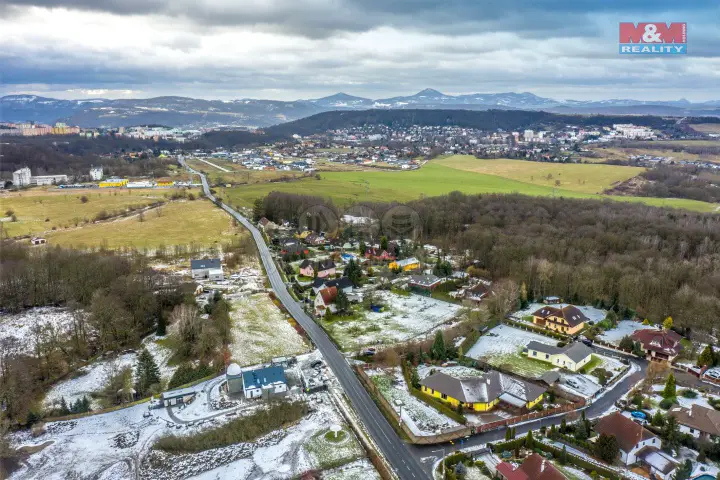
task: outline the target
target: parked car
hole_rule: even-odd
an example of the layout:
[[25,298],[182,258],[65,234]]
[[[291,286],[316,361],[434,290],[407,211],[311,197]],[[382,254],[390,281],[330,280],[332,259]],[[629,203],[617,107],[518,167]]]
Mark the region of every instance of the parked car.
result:
[[593,340],[586,338],[581,339],[582,343],[589,347],[591,347],[593,344]]
[[576,379],[571,378],[567,378],[565,381],[566,384],[572,387],[577,389],[580,386]]

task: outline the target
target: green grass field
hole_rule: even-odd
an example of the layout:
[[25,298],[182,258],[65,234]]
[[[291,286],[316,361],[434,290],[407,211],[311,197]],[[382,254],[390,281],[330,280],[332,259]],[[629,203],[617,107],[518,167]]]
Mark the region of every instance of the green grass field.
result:
[[[173,193],[171,189],[141,189],[135,190],[121,189],[94,189],[50,191],[46,189],[31,189],[20,192],[13,192],[0,196],[0,216],[4,217],[10,209],[16,214],[17,222],[3,221],[3,234],[12,237],[39,233],[51,230],[54,226],[58,229],[70,227],[87,219],[91,221],[101,211],[121,213],[129,206],[144,206],[166,198]],[[83,196],[87,197],[87,203],[80,201]]]
[[127,247],[144,248],[152,249],[162,245],[168,247],[176,245],[187,245],[194,244],[201,247],[205,247],[227,243],[235,236],[243,234],[243,229],[232,225],[231,218],[223,211],[205,199],[193,201],[175,201],[144,213],[142,222],[137,215],[106,222],[88,225],[82,227],[53,232],[47,235],[48,244],[75,248],[106,247],[112,249]]
[[611,186],[638,175],[647,169],[643,168],[596,164],[561,164],[534,162],[509,159],[480,159],[467,155],[455,155],[436,162],[442,165],[459,170],[497,176],[535,185],[585,193],[601,193]]
[[[691,200],[642,197],[609,196],[533,183],[486,173],[479,173],[452,168],[444,163],[456,161],[450,158],[437,161],[431,161],[419,170],[394,172],[386,171],[320,172],[321,179],[309,178],[291,182],[280,182],[268,184],[257,184],[226,189],[219,189],[221,197],[235,206],[251,207],[254,200],[274,191],[311,195],[332,199],[335,203],[342,206],[362,202],[410,201],[424,197],[443,195],[453,191],[459,191],[470,194],[487,193],[498,193],[502,194],[517,193],[534,196],[553,196],[571,198],[609,199],[619,201],[644,203],[648,205],[673,207],[705,212],[715,211],[717,205]],[[588,188],[589,182],[593,191],[602,185],[588,175],[585,185],[577,183],[583,172],[574,171],[572,175],[568,172],[568,177],[574,177],[576,182],[568,181],[575,188]],[[547,164],[521,162],[530,170]],[[611,167],[605,165],[571,165],[576,168]],[[618,173],[610,169],[609,178],[617,178]],[[464,156],[456,162],[467,162]],[[621,170],[622,175],[626,175],[626,170]],[[497,165],[503,167],[503,162]],[[620,169],[629,167],[614,167]]]

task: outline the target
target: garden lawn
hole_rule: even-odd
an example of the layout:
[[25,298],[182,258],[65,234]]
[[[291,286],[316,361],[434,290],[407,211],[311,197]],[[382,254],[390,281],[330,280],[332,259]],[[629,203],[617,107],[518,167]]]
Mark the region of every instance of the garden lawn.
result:
[[539,378],[544,373],[554,368],[552,364],[528,358],[521,352],[531,340],[550,345],[557,345],[557,340],[541,335],[501,324],[479,338],[466,354],[468,357],[483,361],[495,367],[502,367],[516,374],[530,378]]

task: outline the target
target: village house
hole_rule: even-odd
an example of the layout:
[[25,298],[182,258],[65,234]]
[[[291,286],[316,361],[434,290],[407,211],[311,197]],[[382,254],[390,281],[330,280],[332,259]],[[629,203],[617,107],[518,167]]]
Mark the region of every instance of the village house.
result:
[[224,279],[224,275],[220,259],[216,258],[217,259],[209,259],[191,260],[191,275],[193,279],[208,279],[214,281],[221,281]]
[[265,217],[263,217],[259,220],[258,225],[258,227],[265,232],[269,230],[275,229],[279,226]]
[[322,289],[316,295],[314,303],[314,311],[316,316],[325,316],[328,310],[332,313],[336,311],[334,303],[338,293],[338,288],[334,286]]
[[507,462],[500,462],[496,468],[497,474],[500,479],[507,480],[564,480],[567,478],[548,460],[536,453],[534,453],[526,457],[521,465],[517,467]]
[[421,389],[424,393],[440,399],[454,407],[460,406],[475,411],[487,411],[492,409],[502,401],[514,407],[530,409],[542,400],[545,389],[536,385],[496,371],[491,371],[480,377],[466,377],[456,378],[441,372],[434,373],[420,381]]
[[526,348],[528,358],[539,360],[550,363],[555,366],[567,369],[573,372],[577,372],[591,361],[592,357],[592,349],[582,343],[577,342],[563,347],[559,347],[542,343],[535,341],[530,341]]
[[391,261],[395,259],[395,256],[389,250],[383,250],[379,248],[373,247],[366,247],[365,253],[364,255],[366,259],[380,260],[385,261]]
[[631,336],[634,341],[640,343],[647,359],[654,361],[672,363],[682,349],[681,341],[683,337],[675,331],[669,330],[663,330],[652,328],[635,331]]
[[481,282],[473,286],[469,287],[464,290],[464,295],[465,299],[471,301],[475,303],[480,303],[490,292],[490,286]]
[[314,277],[315,270],[313,262],[307,259],[305,259],[300,263],[299,268],[299,274],[310,278]]
[[46,244],[47,242],[47,240],[45,238],[41,237],[32,237],[30,241],[31,244],[34,245],[39,245]]
[[335,287],[347,294],[352,293],[353,289],[352,283],[348,277],[341,277],[341,278],[329,280],[326,278],[316,278],[313,282],[312,287],[313,293],[317,294],[321,290],[324,288]]
[[294,239],[288,239],[290,240],[285,240],[280,243],[280,251],[281,255],[302,255],[300,254],[309,255],[309,249],[298,241]]
[[639,424],[618,412],[602,417],[594,429],[598,435],[603,434],[616,437],[619,448],[620,460],[626,466],[639,462],[638,454],[644,447],[654,447],[659,449],[661,445],[660,439]]
[[310,234],[304,238],[304,242],[308,245],[316,246],[323,245],[327,242],[325,238],[325,237],[318,235],[314,233]]
[[430,274],[424,274],[422,275],[412,275],[409,280],[408,285],[411,290],[419,292],[424,294],[428,294],[432,292],[441,282],[440,278],[434,275]]
[[321,261],[317,263],[315,267],[317,271],[317,276],[320,278],[325,278],[336,274],[336,266],[334,262],[330,259],[326,259]]
[[287,390],[287,382],[283,368],[280,366],[272,366],[249,370],[242,371],[243,387],[243,393],[247,399],[258,398],[262,396],[271,397],[284,395]]
[[714,441],[720,437],[720,412],[697,404],[692,404],[690,408],[673,408],[668,414],[676,418],[681,433],[690,435],[697,439]]
[[411,257],[406,259],[393,261],[389,264],[389,268],[392,270],[410,271],[420,268],[420,263],[415,257]]
[[585,322],[589,320],[578,308],[572,305],[567,305],[563,307],[545,306],[532,313],[533,323],[551,330],[561,332],[572,336],[582,330],[585,326]]

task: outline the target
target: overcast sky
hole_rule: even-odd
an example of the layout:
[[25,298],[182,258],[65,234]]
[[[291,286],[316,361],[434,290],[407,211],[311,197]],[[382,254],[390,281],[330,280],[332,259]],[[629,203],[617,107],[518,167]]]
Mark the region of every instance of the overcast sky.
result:
[[[27,93],[65,98],[124,98],[178,95],[212,99],[261,98],[288,100],[319,97],[339,92],[374,98],[411,94],[429,86],[449,94],[471,93],[528,92],[560,99],[585,99],[633,98],[643,100],[667,100],[685,98],[693,101],[720,100],[720,1],[670,1],[569,0],[458,0],[0,0],[0,94]],[[618,22],[688,22],[688,55],[662,58],[631,57],[618,55]]]

